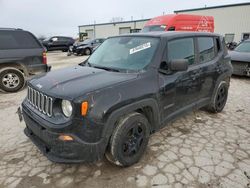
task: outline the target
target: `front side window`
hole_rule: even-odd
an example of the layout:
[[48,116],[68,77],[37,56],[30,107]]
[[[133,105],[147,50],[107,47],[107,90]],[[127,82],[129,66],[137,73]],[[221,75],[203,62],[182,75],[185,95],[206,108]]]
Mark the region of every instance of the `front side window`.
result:
[[129,37],[116,37],[105,40],[90,57],[88,60],[89,66],[97,66],[110,68],[122,70],[131,70],[136,71],[141,70],[151,63],[151,61],[155,53],[158,46],[159,40],[158,38],[148,37],[138,37],[133,36]]
[[170,61],[176,59],[187,59],[189,64],[189,65],[194,64],[195,60],[194,46],[194,42],[193,38],[182,38],[184,39],[179,39],[170,41],[168,44],[168,58]]
[[58,41],[58,38],[56,37],[52,38],[51,40],[54,42]]
[[199,62],[202,63],[203,63],[213,60],[215,56],[215,50],[214,39],[211,37],[199,37],[198,39],[199,55]]

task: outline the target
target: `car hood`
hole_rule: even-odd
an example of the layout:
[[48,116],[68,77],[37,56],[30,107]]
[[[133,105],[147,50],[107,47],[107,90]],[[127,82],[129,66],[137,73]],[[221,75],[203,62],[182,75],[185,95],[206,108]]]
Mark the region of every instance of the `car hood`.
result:
[[250,53],[244,52],[230,51],[229,50],[229,54],[230,56],[232,61],[239,61],[246,62],[250,62]]
[[77,67],[72,67],[54,71],[47,73],[48,74],[38,76],[32,79],[29,83],[36,89],[53,97],[65,98],[66,99],[71,99],[71,100],[75,98],[94,91],[117,84],[131,80],[136,79],[138,74],[134,73],[126,73],[112,72],[100,69],[90,67],[80,66],[75,66]]
[[74,43],[74,46],[78,47],[79,46],[84,46],[89,45],[83,42],[76,42],[78,43]]

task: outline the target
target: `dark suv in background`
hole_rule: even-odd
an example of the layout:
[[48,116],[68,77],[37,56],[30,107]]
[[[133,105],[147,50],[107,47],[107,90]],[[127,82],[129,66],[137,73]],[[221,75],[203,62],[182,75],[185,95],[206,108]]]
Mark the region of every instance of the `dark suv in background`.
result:
[[204,107],[212,113],[221,112],[226,104],[232,68],[223,37],[219,35],[209,33],[175,32],[162,32],[160,33],[143,33],[112,37],[108,39],[83,63],[75,67],[63,69],[34,78],[28,84],[28,93],[22,104],[22,113],[18,109],[19,115],[23,114],[26,124],[25,133],[50,160],[58,162],[84,162],[95,161],[102,158],[105,154],[108,160],[117,165],[124,166],[129,166],[137,162],[141,157],[146,149],[150,135],[164,127],[175,118],[193,110]]
[[43,46],[45,47],[47,51],[60,50],[64,52],[67,52],[69,48],[69,47],[73,45],[75,41],[74,39],[70,37],[60,36],[55,36],[48,38],[42,41]]
[[0,89],[9,92],[15,92],[19,90],[24,86],[26,78],[39,73],[43,72],[47,72],[50,70],[50,66],[47,65],[47,61],[46,54],[42,45],[32,33],[19,29],[12,29],[0,28]]

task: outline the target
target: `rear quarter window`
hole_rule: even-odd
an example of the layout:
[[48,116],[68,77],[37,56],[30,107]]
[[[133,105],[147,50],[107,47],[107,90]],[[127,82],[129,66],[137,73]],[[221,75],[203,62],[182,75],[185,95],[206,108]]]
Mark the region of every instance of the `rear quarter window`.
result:
[[35,38],[29,32],[21,31],[0,31],[0,50],[9,49],[28,49],[37,48],[41,48],[41,46]]

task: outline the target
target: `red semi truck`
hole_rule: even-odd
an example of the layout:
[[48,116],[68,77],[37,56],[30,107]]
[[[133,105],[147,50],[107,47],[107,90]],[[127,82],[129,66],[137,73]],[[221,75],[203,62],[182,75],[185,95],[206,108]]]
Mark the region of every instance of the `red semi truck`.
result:
[[214,18],[211,16],[194,15],[184,14],[168,14],[170,15],[165,15],[153,18],[146,23],[142,31],[142,32],[159,31],[187,31],[208,32],[214,32]]

